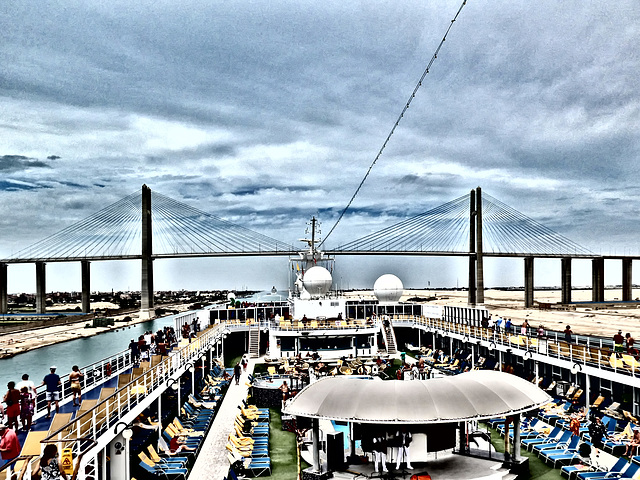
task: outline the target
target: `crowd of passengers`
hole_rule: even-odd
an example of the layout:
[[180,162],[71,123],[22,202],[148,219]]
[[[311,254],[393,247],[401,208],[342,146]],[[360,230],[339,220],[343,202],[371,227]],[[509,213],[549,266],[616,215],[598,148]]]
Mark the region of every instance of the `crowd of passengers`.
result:
[[[157,354],[165,357],[178,344],[178,340],[174,328],[170,326],[166,326],[155,333],[151,331],[147,331],[136,340],[132,339],[128,345],[133,363],[137,363],[141,361],[149,361],[151,355]],[[197,334],[199,330],[199,325],[195,319],[191,324],[185,323],[182,328],[181,334],[182,338],[192,340]]]

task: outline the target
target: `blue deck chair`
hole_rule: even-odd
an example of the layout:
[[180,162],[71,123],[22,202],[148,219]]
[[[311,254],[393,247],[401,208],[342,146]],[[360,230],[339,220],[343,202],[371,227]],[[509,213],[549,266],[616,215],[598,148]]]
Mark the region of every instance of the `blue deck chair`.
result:
[[533,445],[531,451],[539,455],[543,450],[560,449],[564,449],[568,444],[572,436],[571,432],[563,431],[562,435],[554,441],[540,443]]
[[607,480],[622,480],[633,479],[637,473],[640,469],[640,465],[632,463],[622,472],[622,474],[618,476],[615,475],[606,477]]
[[151,466],[144,462],[140,460],[140,466],[147,472],[154,475],[167,478],[171,478],[182,477],[186,479],[186,477],[188,470],[185,468],[159,468]]
[[554,440],[561,435],[562,431],[559,427],[554,427],[549,434],[540,433],[538,436],[531,438],[526,438],[521,441],[521,445],[527,449],[530,450],[532,446],[539,443],[550,442]]
[[251,408],[256,410],[262,414],[265,415],[270,416],[270,409],[265,407],[257,407],[248,403],[246,399],[242,401],[244,408]]
[[580,438],[573,434],[569,442],[565,448],[543,450],[540,452],[540,456],[546,463],[550,463],[555,467],[558,462],[562,463],[566,462],[568,463],[579,458],[579,454],[578,447],[580,443]]
[[[253,458],[237,458],[231,454],[229,454],[229,460],[231,467],[230,472],[237,470],[242,474],[247,476],[256,477],[264,475],[271,475],[271,466],[269,457],[259,459]],[[238,478],[234,475],[229,475],[233,478]]]
[[572,405],[571,401],[565,401],[561,408],[560,413],[553,412],[547,413],[541,412],[539,416],[543,421],[550,422],[562,418],[562,416],[568,414],[569,411]]
[[620,458],[613,466],[609,471],[585,472],[578,472],[577,477],[579,480],[600,479],[604,479],[610,476],[617,476],[623,472],[629,464],[627,462],[624,458]]

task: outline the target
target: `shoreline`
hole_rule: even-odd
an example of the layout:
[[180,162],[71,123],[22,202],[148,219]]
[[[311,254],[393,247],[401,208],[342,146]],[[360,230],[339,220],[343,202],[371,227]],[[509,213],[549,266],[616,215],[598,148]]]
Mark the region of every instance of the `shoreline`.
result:
[[[486,289],[485,294],[485,302],[483,306],[495,317],[510,318],[513,325],[518,327],[527,318],[532,329],[541,324],[548,330],[562,332],[566,325],[570,325],[574,334],[599,336],[610,338],[619,330],[631,333],[632,336],[640,335],[640,302],[619,303],[613,304],[618,300],[611,300],[596,304],[590,303],[591,289],[572,290],[572,298],[577,305],[570,304],[566,306],[559,304],[561,296],[560,290],[535,290],[534,301],[546,305],[550,305],[552,309],[524,308],[524,292],[520,290],[502,290]],[[130,312],[112,316],[116,325],[107,327],[84,328],[88,319],[69,324],[47,327],[41,327],[14,332],[0,333],[0,359],[7,358],[35,349],[80,338],[93,336],[170,315],[141,319]],[[438,305],[467,306],[467,291],[457,290],[405,289],[400,301],[415,297],[423,297],[426,301],[417,303]],[[358,290],[343,293],[346,297],[375,299],[373,290]],[[168,309],[177,310],[181,313],[190,309],[188,304],[169,304],[162,307]],[[621,289],[607,289],[608,296],[621,297]],[[634,289],[632,298],[640,298],[640,289]],[[130,321],[121,321],[127,316],[132,317]],[[27,337],[15,340],[15,335]]]
[[[151,317],[144,319],[139,318],[137,313],[128,312],[108,317],[114,319],[115,325],[106,327],[95,327],[85,328],[86,323],[91,323],[91,320],[85,319],[73,323],[47,327],[39,327],[32,329],[27,329],[15,332],[0,333],[0,359],[9,358],[36,349],[81,338],[89,337],[128,327],[140,323],[165,317],[174,314],[170,313],[164,315]],[[182,304],[171,304],[162,306],[168,309],[177,310],[181,313],[189,310],[188,305]],[[20,339],[14,337],[32,333],[31,337]],[[128,321],[122,321],[127,316],[132,318]]]

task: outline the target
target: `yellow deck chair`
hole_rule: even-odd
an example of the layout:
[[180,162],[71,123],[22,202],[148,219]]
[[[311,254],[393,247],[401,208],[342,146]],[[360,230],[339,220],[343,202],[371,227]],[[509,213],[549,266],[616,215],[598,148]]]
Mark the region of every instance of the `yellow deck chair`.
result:
[[610,357],[609,358],[609,363],[612,368],[626,370],[626,366],[624,361],[622,358],[618,358],[615,353],[612,353]]
[[[26,470],[27,465],[32,462],[38,462],[44,446],[40,442],[48,436],[48,432],[44,431],[29,431],[22,447],[20,456],[32,457],[28,459],[22,459],[15,462],[13,466],[13,472],[19,474],[17,478],[22,478],[22,472]],[[32,470],[36,466],[32,465]],[[6,471],[3,472],[6,476]]]
[[[168,458],[164,458],[159,455],[151,443],[147,448],[148,455],[149,457],[154,463],[161,464],[167,461],[177,462],[179,461],[175,460],[177,459],[171,460],[169,454]],[[187,453],[185,452],[179,452],[182,453]],[[180,462],[178,463],[183,463],[185,462]]]
[[118,377],[118,387],[116,388],[120,389],[132,381],[132,374],[120,374]]
[[56,431],[68,424],[71,421],[72,413],[56,413],[53,418],[51,424],[47,433],[47,435],[51,435]]
[[639,362],[631,355],[626,354],[622,354],[622,358],[626,365],[630,368],[635,371],[640,370],[640,362]]
[[508,337],[510,343],[514,345],[522,345],[520,336],[510,335]]
[[314,329],[318,329],[318,322],[316,320],[312,320],[310,323],[310,328]]
[[270,367],[267,367],[267,372],[268,370],[269,375],[274,376],[275,376],[277,372],[276,371],[276,367],[272,366],[268,366]]

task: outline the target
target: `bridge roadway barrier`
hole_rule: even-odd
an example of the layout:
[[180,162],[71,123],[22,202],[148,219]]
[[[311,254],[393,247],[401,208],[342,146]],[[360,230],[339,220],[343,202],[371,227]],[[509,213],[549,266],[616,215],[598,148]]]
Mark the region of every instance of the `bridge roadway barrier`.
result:
[[[60,451],[64,448],[71,448],[76,461],[74,479],[97,478],[98,454],[106,449],[110,443],[120,432],[116,433],[116,425],[121,424],[128,425],[160,396],[166,388],[169,381],[178,378],[203,355],[211,351],[212,346],[222,339],[223,326],[217,325],[203,331],[192,341],[166,357],[154,356],[149,368],[126,384],[119,387],[114,393],[99,399],[94,406],[83,412],[78,410],[75,419],[58,428],[40,442],[44,443],[55,443]],[[104,371],[107,364],[114,365],[115,369],[110,372],[112,376],[127,370],[133,366],[127,353],[122,352],[114,356],[86,367]],[[21,479],[29,480],[32,466],[39,455],[21,459],[26,461]],[[101,378],[101,382],[86,385],[90,388],[98,386],[108,379]],[[10,478],[10,467],[3,472]],[[69,401],[70,396],[64,400]]]

